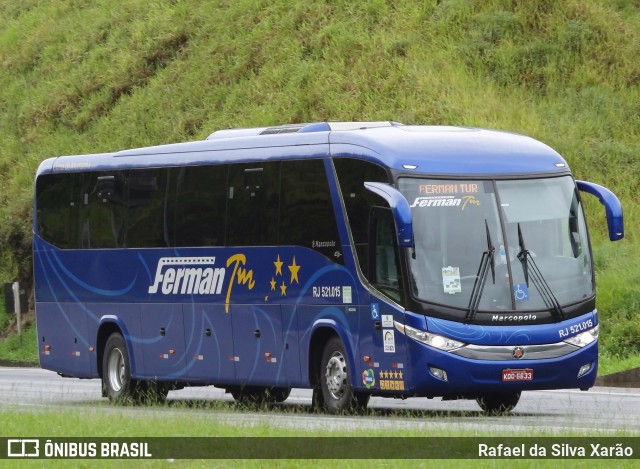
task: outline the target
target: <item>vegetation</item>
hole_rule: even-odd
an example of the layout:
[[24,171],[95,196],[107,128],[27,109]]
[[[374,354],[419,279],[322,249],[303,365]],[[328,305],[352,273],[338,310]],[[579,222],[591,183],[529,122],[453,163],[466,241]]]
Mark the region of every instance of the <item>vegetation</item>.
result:
[[597,271],[603,357],[619,361],[640,353],[640,283],[638,229],[640,162],[640,5],[637,0],[500,0],[350,1],[222,0],[215,2],[200,0],[128,0],[117,4],[104,0],[60,0],[53,2],[0,0],[0,281],[31,281],[30,234],[33,176],[41,160],[54,155],[100,152],[203,138],[215,129],[322,120],[393,120],[403,122],[487,127],[519,132],[544,141],[565,156],[577,178],[601,183],[613,189],[622,201],[626,218],[626,239],[620,243],[608,244],[602,207],[593,199],[587,204]]
[[10,332],[14,332],[6,337],[0,338],[0,366],[6,363],[17,364],[23,366],[32,366],[38,364],[38,355],[35,324],[32,321],[27,323],[27,327],[23,330],[21,339],[15,332],[15,328],[11,324],[4,329]]
[[[411,438],[447,437],[439,454],[459,454],[461,447],[468,448],[465,437],[481,437],[485,440],[495,437],[504,442],[505,434],[480,432],[467,429],[430,429],[427,436],[423,429],[402,428],[378,430],[369,428],[353,429],[310,429],[282,426],[277,423],[259,423],[240,420],[238,424],[224,423],[225,417],[213,408],[204,413],[193,412],[188,409],[173,409],[162,407],[154,410],[148,409],[144,413],[128,412],[126,408],[113,408],[107,413],[104,409],[26,410],[0,410],[0,418],[13,423],[12,427],[0,427],[0,436],[13,438],[17,436],[56,440],[63,437],[86,438],[85,443],[96,441],[100,438],[134,438],[155,437],[173,437],[182,442],[171,441],[168,445],[182,444],[182,454],[188,454],[193,443],[187,437],[254,437],[271,438],[269,445],[278,446],[278,438],[286,437],[309,438],[309,445],[318,444],[317,437],[335,437],[352,438],[353,445],[366,444],[370,450],[381,449],[370,446],[378,444],[374,437],[402,438],[407,457],[411,457],[415,443]],[[338,463],[340,467],[351,468],[363,467],[362,459],[332,460],[266,460],[208,460],[150,459],[118,462],[125,467],[166,467],[172,463],[179,467],[277,467],[333,467]],[[520,444],[531,445],[534,438],[557,436],[561,444],[573,437],[582,437],[582,444],[588,448],[588,443],[597,443],[599,437],[635,437],[633,433],[622,432],[614,435],[596,430],[585,432],[574,432],[552,435],[529,429],[511,430],[508,436],[521,439]],[[409,459],[401,460],[367,460],[363,463],[368,467],[429,467],[456,468],[466,463],[459,460],[447,459],[437,461]],[[548,468],[576,467],[576,459],[560,458],[542,459],[518,459],[518,467]],[[47,467],[113,467],[114,460],[60,460],[47,460]],[[473,460],[473,467],[513,467],[513,460]],[[589,458],[588,467],[610,467],[611,461]],[[23,461],[11,463],[40,468],[43,460]],[[617,467],[636,467],[637,463],[632,460],[616,460]],[[253,448],[246,448],[249,455]],[[357,441],[357,437],[369,439]],[[292,447],[292,452],[301,449]]]

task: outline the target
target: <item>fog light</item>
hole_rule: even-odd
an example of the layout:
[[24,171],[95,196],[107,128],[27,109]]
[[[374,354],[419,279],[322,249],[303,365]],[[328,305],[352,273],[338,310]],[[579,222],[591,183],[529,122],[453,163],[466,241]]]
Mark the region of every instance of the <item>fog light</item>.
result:
[[435,367],[429,367],[429,369],[432,375],[437,378],[444,381],[448,381],[447,373],[443,370]]
[[578,378],[582,377],[584,375],[590,371],[592,367],[592,365],[591,363],[587,363],[587,364],[582,365],[580,369],[578,374]]

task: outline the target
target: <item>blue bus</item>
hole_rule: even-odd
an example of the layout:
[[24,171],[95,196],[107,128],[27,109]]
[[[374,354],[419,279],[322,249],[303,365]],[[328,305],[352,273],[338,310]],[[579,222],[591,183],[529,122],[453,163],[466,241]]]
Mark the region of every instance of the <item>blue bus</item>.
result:
[[475,399],[485,412],[509,412],[518,402],[522,391],[565,388],[590,389],[596,380],[598,331],[593,262],[580,191],[595,195],[605,207],[610,240],[623,238],[623,212],[616,196],[603,186],[574,179],[564,158],[547,146],[523,135],[472,128],[404,125],[393,122],[318,123],[217,131],[204,140],[99,154],[53,157],[42,162],[37,172],[33,227],[36,316],[40,365],[65,377],[103,380],[103,395],[113,401],[165,398],[169,390],[212,384],[247,402],[286,400],[292,387],[313,389],[313,405],[334,414],[365,408],[370,396]]

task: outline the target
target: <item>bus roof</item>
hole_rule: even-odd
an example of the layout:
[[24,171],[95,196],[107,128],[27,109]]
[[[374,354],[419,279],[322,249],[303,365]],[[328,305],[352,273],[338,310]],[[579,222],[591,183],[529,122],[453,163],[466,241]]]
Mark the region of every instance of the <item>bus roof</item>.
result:
[[37,173],[86,171],[215,163],[259,161],[308,157],[360,157],[399,171],[409,171],[437,175],[483,175],[549,173],[565,173],[569,170],[566,161],[550,147],[530,137],[506,132],[474,128],[441,126],[405,125],[393,122],[322,122],[307,124],[294,124],[272,127],[221,130],[213,133],[206,140],[148,147],[101,154],[66,156],[48,159],[41,164]]

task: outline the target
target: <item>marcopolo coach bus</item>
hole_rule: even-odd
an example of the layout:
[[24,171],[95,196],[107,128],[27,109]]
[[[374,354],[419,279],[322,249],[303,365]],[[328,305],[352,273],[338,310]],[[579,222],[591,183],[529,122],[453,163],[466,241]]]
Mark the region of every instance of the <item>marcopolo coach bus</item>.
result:
[[239,400],[285,401],[292,387],[313,389],[313,404],[333,414],[364,407],[371,396],[402,397],[414,396],[476,399],[485,412],[511,411],[525,390],[592,387],[596,378],[598,329],[592,257],[580,192],[596,195],[605,207],[610,240],[623,238],[622,208],[613,193],[597,184],[574,180],[565,160],[551,148],[528,137],[495,131],[454,127],[407,126],[391,122],[301,124],[214,132],[206,140],[92,155],[64,156],[45,160],[37,170],[34,221],[35,294],[40,365],[67,377],[102,379],[104,396],[116,401],[166,397],[168,390],[208,384],[223,388]]

